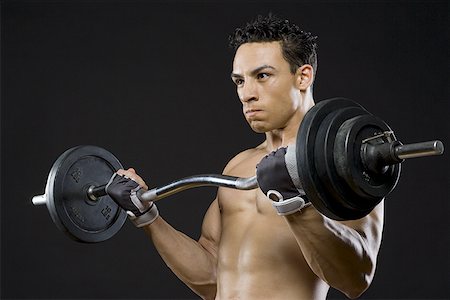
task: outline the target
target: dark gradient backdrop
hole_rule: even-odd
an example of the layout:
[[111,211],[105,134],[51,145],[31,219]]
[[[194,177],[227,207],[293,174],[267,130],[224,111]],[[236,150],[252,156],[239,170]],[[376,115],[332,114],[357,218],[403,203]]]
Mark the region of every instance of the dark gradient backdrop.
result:
[[[32,196],[43,192],[47,174],[53,162],[65,150],[78,144],[92,144],[105,147],[119,157],[124,165],[136,167],[151,186],[163,184],[180,177],[200,173],[218,173],[234,154],[263,140],[263,136],[252,133],[241,114],[240,105],[229,77],[233,53],[227,47],[227,36],[235,27],[256,16],[270,11],[290,19],[319,37],[319,69],[315,87],[315,100],[339,96],[354,99],[390,124],[404,143],[440,138],[449,146],[449,2],[428,1],[310,2],[267,1],[263,3],[238,1],[209,3],[201,1],[176,2],[112,1],[2,1],[1,194],[1,298],[171,298],[197,298],[166,267],[142,232],[127,223],[117,235],[104,243],[90,245],[75,243],[56,229],[45,207],[33,207],[30,202]],[[386,202],[386,223],[377,272],[372,285],[362,299],[450,298],[450,271],[449,160],[447,154],[440,157],[405,162],[400,183]],[[183,192],[159,203],[161,214],[174,226],[194,238],[198,238],[202,217],[216,192],[212,187]],[[328,298],[345,298],[338,291],[332,290]]]

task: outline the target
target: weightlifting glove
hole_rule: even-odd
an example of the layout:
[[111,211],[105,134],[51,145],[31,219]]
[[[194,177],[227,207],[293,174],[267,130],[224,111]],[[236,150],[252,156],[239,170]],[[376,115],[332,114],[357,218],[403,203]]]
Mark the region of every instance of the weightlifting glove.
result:
[[256,167],[257,169],[256,173],[258,185],[263,192],[272,202],[273,207],[277,210],[278,215],[288,215],[296,212],[311,204],[307,198],[302,186],[298,173],[296,161],[295,144],[288,147],[280,148],[264,157]]
[[127,211],[130,220],[134,223],[136,227],[142,227],[152,223],[159,215],[158,209],[154,203],[150,201],[146,202],[139,200],[137,193],[142,187],[135,181],[125,176],[119,175],[116,172],[111,178],[105,188],[108,195],[122,208]]

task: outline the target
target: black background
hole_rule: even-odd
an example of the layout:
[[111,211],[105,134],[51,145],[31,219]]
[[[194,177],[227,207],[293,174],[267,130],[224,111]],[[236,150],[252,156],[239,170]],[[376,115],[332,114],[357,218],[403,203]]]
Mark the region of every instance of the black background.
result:
[[[284,1],[246,2],[54,1],[2,1],[1,198],[1,298],[197,298],[166,267],[145,235],[127,222],[118,234],[106,242],[95,244],[80,244],[69,239],[54,226],[45,207],[33,207],[30,201],[32,196],[43,193],[48,172],[55,159],[66,149],[81,144],[99,145],[113,152],[126,167],[134,166],[152,187],[189,175],[203,173],[220,173],[226,163],[233,155],[262,141],[264,137],[253,133],[245,123],[233,85],[229,78],[233,52],[227,48],[227,36],[238,26],[260,14],[271,12],[287,18],[319,36],[319,68],[315,85],[315,101],[338,96],[354,99],[388,123],[404,143],[438,138],[450,146],[449,133],[449,2],[388,2],[290,2]],[[450,275],[449,160],[446,154],[440,157],[412,160],[404,163],[400,182],[386,202],[385,230],[376,273],[372,286],[361,298],[370,299],[450,298]],[[158,203],[159,211],[172,225],[194,238],[198,238],[202,217],[215,194],[215,188],[189,190]],[[331,289],[329,298],[345,298],[341,293]]]

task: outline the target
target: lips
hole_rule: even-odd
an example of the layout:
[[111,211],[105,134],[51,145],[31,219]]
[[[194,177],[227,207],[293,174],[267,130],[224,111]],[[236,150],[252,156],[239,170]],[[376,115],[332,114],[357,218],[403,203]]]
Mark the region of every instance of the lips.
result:
[[262,111],[262,110],[254,108],[250,108],[252,109],[246,109],[245,111],[245,115],[249,117],[253,116]]

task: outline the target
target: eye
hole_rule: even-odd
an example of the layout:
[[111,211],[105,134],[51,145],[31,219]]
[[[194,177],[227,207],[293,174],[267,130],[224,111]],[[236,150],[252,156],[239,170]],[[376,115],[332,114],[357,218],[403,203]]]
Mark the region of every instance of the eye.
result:
[[234,83],[238,86],[242,85],[244,82],[244,80],[239,78],[235,78],[237,79],[234,79]]
[[271,74],[265,73],[258,73],[257,75],[257,79],[267,79],[270,75]]

